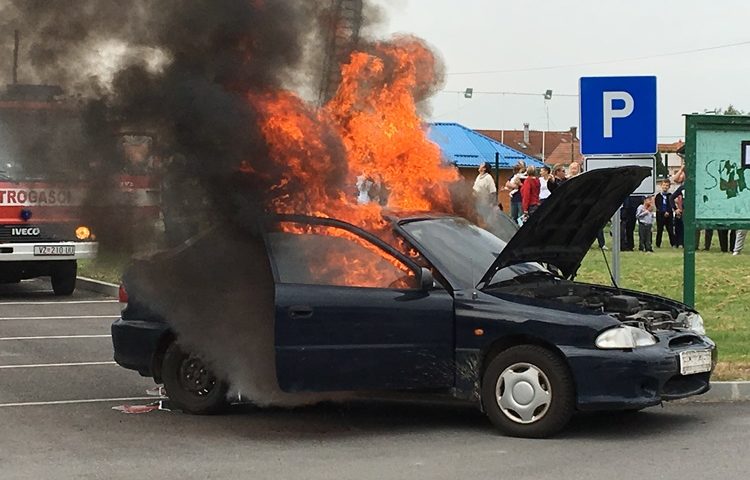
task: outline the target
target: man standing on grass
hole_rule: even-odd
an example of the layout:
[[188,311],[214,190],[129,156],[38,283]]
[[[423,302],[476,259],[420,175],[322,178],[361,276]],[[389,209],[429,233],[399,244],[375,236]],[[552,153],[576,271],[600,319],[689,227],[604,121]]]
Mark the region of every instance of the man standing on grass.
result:
[[652,235],[653,216],[652,213],[652,197],[646,197],[641,205],[639,205],[636,211],[636,217],[638,221],[639,229],[639,250],[646,252],[653,252],[651,239]]
[[739,255],[744,247],[747,230],[737,230],[733,251],[733,255],[735,256]]
[[670,246],[676,247],[673,225],[673,215],[671,198],[671,194],[669,193],[670,183],[669,179],[663,179],[660,185],[661,191],[655,197],[657,234],[656,235],[656,244],[657,248],[661,248],[663,232],[666,229],[669,240]]
[[683,218],[684,196],[684,186],[680,185],[673,193],[671,197],[671,201],[673,212],[675,246],[684,248],[684,227]]

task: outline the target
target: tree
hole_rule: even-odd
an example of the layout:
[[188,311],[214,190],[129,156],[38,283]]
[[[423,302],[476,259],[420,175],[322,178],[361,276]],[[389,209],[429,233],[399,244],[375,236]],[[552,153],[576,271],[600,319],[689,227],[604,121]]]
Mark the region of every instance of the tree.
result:
[[711,110],[704,109],[704,113],[711,113],[719,115],[743,115],[746,113],[742,110],[738,109],[731,104],[730,104],[724,109],[717,107]]
[[669,173],[668,168],[665,164],[663,159],[661,153],[657,152],[656,155],[656,178],[669,178]]

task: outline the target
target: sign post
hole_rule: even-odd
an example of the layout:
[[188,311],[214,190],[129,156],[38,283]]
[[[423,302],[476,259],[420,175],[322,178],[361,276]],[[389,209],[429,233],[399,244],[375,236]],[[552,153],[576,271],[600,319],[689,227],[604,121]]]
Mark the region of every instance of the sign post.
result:
[[684,244],[683,301],[691,307],[695,307],[695,265],[696,231],[703,229],[750,229],[750,166],[747,162],[747,147],[750,143],[750,116],[686,115],[686,140],[685,151],[686,181],[683,195],[684,207],[683,219],[684,225]]
[[[618,166],[647,164],[655,172],[655,155],[657,151],[657,133],[656,76],[633,76],[631,77],[581,77],[580,82],[580,105],[581,151],[586,163],[585,170]],[[620,209],[612,218],[613,245],[612,252],[612,273],[615,283],[619,282],[620,264]],[[655,190],[655,180],[653,174],[633,193],[641,195],[652,195]]]

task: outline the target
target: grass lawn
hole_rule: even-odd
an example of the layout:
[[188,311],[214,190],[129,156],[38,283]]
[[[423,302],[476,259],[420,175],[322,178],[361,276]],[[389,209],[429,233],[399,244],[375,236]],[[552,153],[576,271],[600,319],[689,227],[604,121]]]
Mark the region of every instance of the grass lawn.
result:
[[129,256],[112,252],[100,252],[95,259],[87,260],[82,260],[78,262],[78,275],[81,276],[115,284],[119,284],[121,279],[121,275],[123,271],[129,263]]
[[[714,377],[720,379],[750,379],[750,277],[750,249],[737,256],[720,252],[717,237],[710,252],[700,251],[696,253],[696,307],[704,319],[708,333],[718,346],[720,363]],[[621,252],[621,285],[625,288],[644,291],[680,300],[682,296],[683,250],[668,248],[655,249],[653,254],[638,252]],[[112,253],[102,252],[97,259],[79,262],[79,275],[119,284],[121,273],[128,262],[128,257]],[[576,280],[610,285],[610,281],[601,251],[592,247],[583,263]],[[611,264],[611,254],[607,251],[608,259]]]
[[[696,253],[696,308],[704,319],[708,334],[718,345],[720,363],[714,376],[718,379],[750,379],[750,300],[747,296],[750,292],[750,250],[738,256],[720,252],[716,237],[710,251],[700,251]],[[639,252],[622,252],[620,287],[640,290],[676,299],[682,299],[683,271],[683,250],[668,248],[656,249],[654,254]],[[591,249],[585,259],[577,277],[579,281],[611,284],[601,252],[597,249]],[[607,253],[611,264],[611,255]]]

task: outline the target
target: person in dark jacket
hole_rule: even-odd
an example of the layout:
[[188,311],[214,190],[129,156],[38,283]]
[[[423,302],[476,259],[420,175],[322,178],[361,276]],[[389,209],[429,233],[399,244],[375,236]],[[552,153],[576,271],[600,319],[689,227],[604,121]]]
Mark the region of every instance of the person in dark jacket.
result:
[[567,179],[565,170],[565,166],[562,164],[557,164],[552,167],[551,176],[548,180],[547,185],[550,192],[554,192],[554,190],[562,184]]
[[643,203],[644,197],[642,196],[629,196],[624,202],[621,209],[621,251],[634,251],[634,235],[636,223],[636,209]]
[[683,219],[684,197],[684,186],[682,185],[671,194],[670,200],[673,212],[674,238],[676,247],[684,247],[684,228]]
[[656,224],[657,228],[656,237],[656,244],[657,248],[661,248],[663,231],[666,230],[669,240],[670,246],[676,247],[673,220],[673,209],[669,189],[671,184],[669,179],[663,179],[660,185],[661,191],[655,195],[656,219]]

